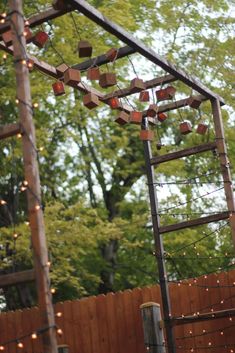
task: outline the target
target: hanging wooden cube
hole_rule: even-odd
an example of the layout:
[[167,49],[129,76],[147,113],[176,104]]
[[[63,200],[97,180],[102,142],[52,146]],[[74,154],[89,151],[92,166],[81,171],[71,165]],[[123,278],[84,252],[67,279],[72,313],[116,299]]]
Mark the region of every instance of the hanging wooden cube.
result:
[[2,33],[2,38],[5,44],[6,46],[7,44],[7,46],[12,44],[12,34],[10,30],[4,33]]
[[107,51],[105,55],[109,61],[113,62],[116,58],[117,57],[117,53],[118,53],[117,49],[113,48],[111,48],[111,49]]
[[33,59],[28,59],[27,61],[27,65],[29,72],[32,72],[34,68],[34,63]]
[[111,87],[112,86],[117,84],[116,75],[115,73],[104,73],[100,75],[99,81],[99,85],[103,88]]
[[85,40],[81,40],[80,42],[79,40],[78,47],[78,53],[80,58],[87,57],[91,57],[92,55],[92,46],[90,42]]
[[112,109],[115,109],[119,108],[120,104],[120,102],[118,98],[119,97],[113,97],[109,99],[108,103]]
[[94,66],[96,67],[92,67],[87,70],[87,79],[92,80],[99,80],[100,76],[100,70],[98,66]]
[[142,102],[148,102],[150,98],[149,91],[141,91],[139,96],[139,100]]
[[166,120],[167,119],[167,115],[164,113],[158,113],[157,115],[158,121],[162,122]]
[[49,38],[49,37],[47,33],[43,31],[39,31],[33,38],[33,43],[40,48],[43,48],[47,42]]
[[68,7],[66,5],[66,0],[53,0],[52,5],[55,10],[64,10]]
[[152,104],[150,105],[149,106],[147,112],[147,116],[154,117],[157,115],[158,110],[158,106],[156,104]]
[[190,122],[186,121],[185,121],[181,123],[180,124],[180,130],[181,134],[185,135],[192,132],[192,127]]
[[197,127],[196,133],[197,131],[197,133],[202,135],[206,134],[206,133],[208,129],[208,125],[207,125],[204,123],[199,123]]
[[168,100],[173,98],[175,94],[176,90],[173,86],[169,86],[164,89],[159,90],[155,92],[156,96],[158,101]]
[[65,91],[63,82],[59,81],[58,81],[56,82],[52,85],[52,86],[55,96],[59,96],[65,94]]
[[64,74],[64,83],[68,85],[75,86],[77,86],[78,83],[81,82],[81,76],[80,71],[75,69],[70,68],[66,70]]
[[129,116],[126,112],[122,111],[121,110],[115,120],[115,122],[116,122],[121,125],[124,125],[128,123],[129,121]]
[[191,108],[198,109],[200,106],[202,102],[199,98],[194,97],[190,97],[189,101],[188,102],[188,103]]
[[140,133],[140,139],[144,141],[152,141],[154,138],[154,132],[151,130],[141,130]]
[[69,68],[67,64],[63,63],[61,64],[60,65],[56,67],[56,71],[59,78],[63,77],[66,70],[68,70],[68,68]]
[[100,100],[99,102],[98,96],[97,96],[93,93],[89,93],[83,96],[83,101],[84,107],[85,105],[88,109],[92,109],[97,107],[98,105],[99,107]]
[[136,111],[131,111],[130,114],[130,123],[135,124],[141,124],[142,122],[142,112]]
[[136,78],[132,80],[131,79],[130,85],[130,89],[132,93],[134,93],[144,90],[146,87],[142,79]]

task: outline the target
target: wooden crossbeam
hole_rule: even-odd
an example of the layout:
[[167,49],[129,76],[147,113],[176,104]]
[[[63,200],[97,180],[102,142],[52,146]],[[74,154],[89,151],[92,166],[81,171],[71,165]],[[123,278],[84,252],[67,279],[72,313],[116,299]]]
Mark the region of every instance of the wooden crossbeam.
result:
[[183,108],[190,105],[191,99],[194,98],[201,101],[202,102],[207,100],[208,98],[202,95],[196,95],[198,96],[189,97],[176,101],[169,103],[168,104],[159,106],[159,112],[167,112],[172,110],[176,110],[180,108]]
[[35,279],[35,272],[32,268],[32,270],[27,270],[19,272],[9,273],[11,274],[0,275],[0,288],[22,284],[34,281]]
[[221,105],[225,104],[223,99],[205,86],[198,80],[177,67],[163,57],[158,54],[153,50],[147,47],[144,43],[137,39],[130,33],[128,32],[120,26],[106,18],[106,17],[92,6],[85,0],[67,0],[76,9],[82,13],[87,17],[118,38],[138,52],[146,58],[155,64],[159,66],[167,72],[183,82],[190,87],[194,89],[203,95],[209,98],[215,98],[219,100]]
[[[56,10],[51,7],[49,8],[43,12],[32,16],[28,19],[29,23],[29,26],[32,28],[37,26],[49,20],[55,19],[56,18],[62,15],[72,11],[72,7],[71,6],[67,6],[67,8],[63,10]],[[9,30],[10,28],[10,23],[8,22],[5,23],[0,25],[0,34],[1,34]]]
[[229,212],[227,211],[225,212],[224,212],[200,218],[182,222],[175,224],[163,226],[159,228],[159,232],[162,234],[171,232],[187,228],[201,225],[213,222],[218,222],[216,221],[224,220],[229,218]]
[[[106,55],[104,54],[93,58],[92,58],[83,62],[82,63],[73,65],[72,68],[82,70],[86,70],[90,67],[95,65],[96,66],[100,66],[105,64],[109,62],[109,61]],[[135,50],[132,48],[128,46],[125,46],[118,49],[118,51],[117,56],[115,60],[122,58],[131,54],[135,53]]]
[[22,131],[21,127],[19,123],[16,123],[12,124],[0,126],[0,140],[3,139],[13,136],[17,135],[17,134],[22,132]]
[[[166,76],[156,78],[151,80],[145,81],[145,83],[146,89],[153,88],[161,85],[164,84],[176,81],[177,80],[174,76],[170,75],[164,75]],[[119,98],[128,96],[133,94],[133,93],[129,87],[126,88],[120,89],[106,95],[105,95],[103,99],[104,101],[109,99],[114,96],[120,97]]]
[[178,318],[174,317],[171,320],[172,325],[176,326],[181,325],[203,321],[207,321],[211,320],[218,319],[235,316],[235,308],[230,308],[232,309],[228,309],[217,311],[206,313],[198,314],[189,316],[179,317]]
[[216,149],[216,142],[210,142],[208,143],[199,145],[189,148],[159,156],[151,158],[151,165],[157,165],[161,163],[173,160],[192,155]]

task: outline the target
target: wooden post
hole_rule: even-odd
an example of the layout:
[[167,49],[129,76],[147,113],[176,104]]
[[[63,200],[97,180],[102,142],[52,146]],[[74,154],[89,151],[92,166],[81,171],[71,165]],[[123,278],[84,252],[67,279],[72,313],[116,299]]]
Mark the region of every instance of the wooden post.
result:
[[145,345],[148,350],[148,352],[153,353],[166,353],[163,331],[163,322],[161,316],[160,305],[153,302],[143,303],[140,307],[143,324],[144,338]]
[[215,127],[216,143],[220,161],[222,175],[223,177],[225,194],[228,208],[230,214],[232,237],[234,248],[235,249],[235,204],[232,181],[231,176],[228,156],[227,155],[227,148],[226,148],[224,132],[223,125],[220,103],[218,99],[212,99],[211,101],[214,123]]
[[46,242],[43,215],[41,205],[41,198],[39,172],[37,161],[37,155],[35,135],[35,129],[32,117],[32,107],[28,69],[25,63],[27,53],[26,52],[25,37],[23,36],[24,26],[24,17],[22,11],[22,0],[9,0],[11,22],[11,26],[13,37],[13,43],[16,78],[17,89],[16,89],[18,101],[20,123],[23,130],[22,140],[23,158],[25,179],[28,183],[27,193],[27,197],[32,243],[35,273],[37,285],[38,302],[41,318],[42,327],[49,329],[43,335],[43,353],[57,353],[57,349],[55,325],[55,321],[51,295],[50,290],[50,286],[48,262],[48,254]]

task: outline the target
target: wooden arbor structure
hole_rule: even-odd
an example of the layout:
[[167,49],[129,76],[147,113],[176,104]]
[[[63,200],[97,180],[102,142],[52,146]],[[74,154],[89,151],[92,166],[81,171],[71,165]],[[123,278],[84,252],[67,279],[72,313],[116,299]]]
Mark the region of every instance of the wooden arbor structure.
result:
[[[168,285],[166,269],[164,263],[164,250],[162,238],[162,234],[185,228],[217,221],[224,219],[230,219],[231,223],[233,243],[235,247],[235,205],[224,134],[220,107],[225,104],[223,99],[206,87],[202,83],[177,68],[122,28],[106,18],[84,0],[55,0],[52,8],[28,19],[29,27],[33,27],[76,9],[127,45],[118,50],[116,60],[136,52],[166,71],[167,75],[145,82],[146,89],[179,80],[199,93],[194,99],[198,101],[210,100],[215,128],[215,141],[183,150],[156,157],[152,157],[151,145],[148,139],[143,141],[148,182],[156,256],[160,280],[163,306],[163,318],[165,322],[165,334],[169,353],[175,353],[175,344],[173,330],[175,322],[171,316],[170,300],[168,292]],[[17,97],[19,101],[19,111],[20,119],[19,123],[0,127],[0,139],[21,133],[22,137],[25,177],[29,185],[27,196],[28,200],[29,216],[33,242],[35,274],[37,283],[39,303],[44,323],[48,330],[44,336],[45,353],[56,352],[56,343],[54,327],[54,318],[49,286],[48,262],[42,211],[40,201],[40,184],[35,152],[33,148],[35,144],[34,127],[32,120],[32,108],[27,66],[21,64],[26,52],[25,38],[18,39],[24,28],[24,21],[21,0],[10,0],[11,11],[9,20],[0,26],[0,35],[6,33],[11,27],[13,35],[13,47],[0,42],[0,48],[13,55],[15,59],[17,86]],[[217,150],[220,162],[228,211],[168,226],[161,226],[159,216],[157,195],[155,185],[154,166],[175,159],[215,149]],[[111,96],[126,97],[133,93],[130,88],[115,91],[112,95],[103,93],[83,83],[71,84],[71,86],[85,93],[94,93],[103,103],[108,103]],[[27,54],[27,59],[31,59],[38,70],[52,77],[63,81],[63,73],[54,67]],[[102,55],[74,66],[73,69],[86,70],[93,65],[100,66],[108,62],[107,55]],[[19,275],[13,275],[3,279],[4,285],[8,285],[32,280],[34,272],[30,271]],[[159,106],[158,112],[165,112],[190,105],[192,96],[176,102]],[[155,118],[148,118],[148,112],[143,112],[142,130],[148,130],[148,124],[155,124]],[[132,108],[126,104],[118,108],[127,113],[131,112]],[[201,318],[189,318],[193,321]]]

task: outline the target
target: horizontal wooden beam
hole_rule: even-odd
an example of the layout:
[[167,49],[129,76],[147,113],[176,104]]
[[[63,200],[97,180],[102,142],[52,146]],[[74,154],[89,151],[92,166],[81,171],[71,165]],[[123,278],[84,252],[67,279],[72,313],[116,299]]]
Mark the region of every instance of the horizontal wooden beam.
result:
[[35,273],[33,269],[31,270],[27,270],[20,272],[16,272],[8,274],[2,275],[0,275],[0,288],[22,284],[29,282],[31,282],[35,280]]
[[198,322],[224,318],[229,317],[235,316],[235,308],[230,308],[232,309],[227,309],[219,311],[217,311],[206,313],[198,314],[176,318],[173,317],[171,320],[172,325],[176,326],[181,325]]
[[[32,28],[37,26],[49,20],[55,19],[56,18],[64,14],[72,11],[72,9],[71,5],[66,8],[67,9],[61,10],[56,10],[51,7],[46,10],[43,12],[32,16],[28,19],[29,23],[29,26]],[[9,30],[10,30],[10,23],[6,21],[6,23],[0,25],[0,34],[1,34]]]
[[[82,63],[73,65],[72,68],[77,69],[82,71],[86,70],[90,67],[95,66],[100,66],[110,62],[105,54],[92,58],[83,62]],[[124,46],[124,47],[118,49],[118,51],[117,56],[115,60],[125,57],[131,54],[135,53],[135,50],[132,48],[128,46]]]
[[161,163],[173,160],[192,155],[216,149],[216,142],[210,142],[208,143],[199,145],[189,148],[159,156],[151,158],[150,162],[152,166],[153,165],[157,165]]
[[163,226],[159,228],[159,230],[160,234],[167,233],[183,229],[187,228],[201,225],[213,222],[218,222],[216,221],[224,220],[229,218],[229,212],[227,211],[228,212],[224,212],[200,218],[182,222],[180,223],[169,225]]
[[15,124],[11,124],[0,126],[0,140],[13,136],[17,135],[17,134],[22,132],[22,131],[21,127],[19,123],[13,123]]
[[179,69],[174,65],[163,57],[158,54],[153,50],[147,47],[144,43],[137,39],[130,33],[128,32],[120,26],[106,18],[106,17],[92,6],[85,0],[68,0],[68,2],[76,9],[90,19],[99,25],[107,31],[112,34],[146,58],[155,64],[159,66],[167,72],[183,82],[187,85],[195,90],[201,94],[211,99],[215,98],[219,100],[221,105],[224,105],[224,100],[201,83],[200,81],[184,72],[183,70]]
[[179,108],[183,108],[190,105],[192,97],[193,98],[194,98],[201,101],[202,102],[207,100],[208,98],[202,95],[197,95],[195,96],[189,97],[176,101],[169,103],[168,104],[159,106],[159,112],[166,112],[179,109]]
[[[170,75],[166,75],[164,76],[149,80],[144,82],[146,87],[146,89],[154,88],[155,87],[160,86],[163,84],[170,83],[176,81],[176,79],[174,76]],[[131,91],[130,87],[128,87],[126,88],[120,89],[106,95],[105,95],[103,99],[106,100],[110,99],[111,97],[115,96],[120,98],[128,96],[133,94],[133,91]]]

